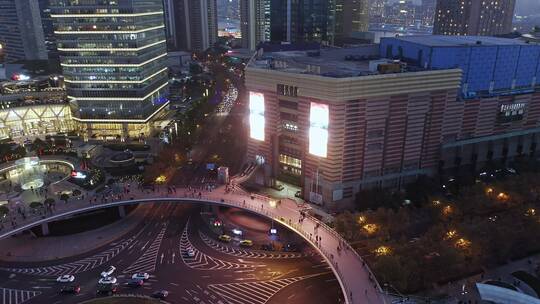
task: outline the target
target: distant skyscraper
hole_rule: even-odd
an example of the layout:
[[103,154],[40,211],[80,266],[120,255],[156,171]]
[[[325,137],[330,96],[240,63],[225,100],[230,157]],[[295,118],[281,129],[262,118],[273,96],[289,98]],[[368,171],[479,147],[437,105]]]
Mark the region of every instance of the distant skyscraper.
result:
[[33,0],[0,0],[0,43],[4,46],[6,57],[6,61],[27,60],[46,60],[47,56],[43,31],[42,27],[39,7],[37,1]]
[[51,9],[55,24],[58,48],[62,56],[62,65],[69,100],[72,106],[74,118],[80,122],[83,130],[89,135],[141,136],[141,134],[148,135],[152,129],[152,122],[156,116],[168,104],[165,96],[168,80],[168,71],[165,65],[166,49],[162,0],[133,0],[113,1],[91,0],[82,1],[62,0],[51,0]]
[[165,25],[168,47],[171,49],[178,49],[178,41],[176,33],[176,28],[175,9],[174,0],[163,0],[164,12]]
[[421,5],[421,16],[422,24],[428,26],[432,26],[434,18],[436,6],[436,0],[422,0]]
[[56,41],[56,37],[54,33],[53,19],[51,17],[51,12],[49,6],[49,0],[38,0],[40,13],[43,31],[47,53],[49,58],[58,59],[59,55],[57,51]]
[[203,51],[212,46],[217,40],[218,27],[217,22],[217,4],[216,0],[165,0],[169,9],[168,19],[167,22],[168,26],[174,26],[174,30],[169,31],[171,36],[171,44],[175,45],[176,49],[183,50]]
[[343,39],[351,36],[351,33],[356,32],[367,32],[369,28],[369,0],[336,0],[335,9],[335,32],[336,40]]
[[240,26],[242,37],[242,47],[254,50],[259,42],[263,41],[270,40],[269,33],[269,19],[270,15],[269,8],[269,0],[240,0],[240,11],[241,21]]
[[333,44],[334,36],[334,2],[327,0],[270,0],[270,41],[286,41],[291,42],[314,41],[331,44]]
[[435,13],[434,28],[433,33],[443,35],[483,35],[487,36],[510,33],[512,30],[512,21],[515,4],[515,0],[482,1],[478,0],[438,0]]

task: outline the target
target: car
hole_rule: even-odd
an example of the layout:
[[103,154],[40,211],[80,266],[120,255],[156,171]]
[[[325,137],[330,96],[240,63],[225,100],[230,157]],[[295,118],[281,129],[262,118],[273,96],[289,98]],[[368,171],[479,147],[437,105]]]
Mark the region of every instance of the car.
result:
[[62,283],[67,283],[74,282],[75,278],[73,275],[62,275],[56,279],[57,282]]
[[119,287],[115,284],[99,284],[98,286],[97,293],[98,295],[103,294],[107,295],[111,295],[117,292],[118,288]]
[[75,284],[73,285],[66,285],[61,288],[60,293],[67,294],[67,293],[74,294],[79,294],[81,289],[80,286],[81,285]]
[[195,252],[192,248],[188,248],[186,251],[186,255],[189,257],[193,257],[195,256]]
[[148,273],[136,273],[132,275],[132,279],[148,280],[150,276]]
[[295,197],[299,198],[302,198],[302,192],[300,191],[296,191],[295,196]]
[[224,235],[220,235],[218,238],[220,241],[225,242],[229,242],[231,241],[231,237],[229,235],[223,234]]
[[151,295],[151,297],[159,299],[163,299],[167,298],[167,297],[169,293],[167,290],[161,290],[157,291],[154,291]]
[[101,278],[98,282],[100,284],[115,284],[117,281],[118,280],[114,277],[105,277]]
[[110,266],[109,268],[102,272],[101,273],[101,277],[109,277],[113,274],[116,269],[116,267],[114,266]]
[[125,284],[128,286],[134,288],[136,288],[144,285],[144,281],[141,279],[131,279]]
[[240,246],[247,247],[251,247],[253,246],[253,242],[250,240],[246,240],[248,239],[240,241]]

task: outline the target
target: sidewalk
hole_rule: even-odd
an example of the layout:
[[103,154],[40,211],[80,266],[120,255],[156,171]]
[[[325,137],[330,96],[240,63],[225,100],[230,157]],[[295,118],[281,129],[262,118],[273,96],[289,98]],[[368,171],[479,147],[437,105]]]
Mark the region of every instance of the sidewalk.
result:
[[97,229],[67,236],[34,238],[30,233],[6,239],[0,241],[0,260],[8,262],[40,262],[70,257],[82,254],[98,248],[113,240],[120,238],[133,229],[143,220],[145,216],[152,206],[151,204],[142,204],[124,218],[113,223]]

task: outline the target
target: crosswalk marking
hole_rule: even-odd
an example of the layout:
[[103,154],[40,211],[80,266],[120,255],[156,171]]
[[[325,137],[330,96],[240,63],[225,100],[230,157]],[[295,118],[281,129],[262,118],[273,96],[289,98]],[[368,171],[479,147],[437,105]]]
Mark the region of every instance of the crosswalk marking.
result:
[[41,294],[42,293],[38,291],[16,290],[17,289],[0,288],[2,293],[2,304],[19,304],[27,301],[34,297],[35,297]]
[[155,239],[151,244],[146,250],[142,256],[138,258],[135,262],[123,271],[123,273],[153,272],[156,270],[156,264],[157,262],[159,249],[165,233],[168,223],[164,223],[163,227]]
[[[197,249],[190,241],[188,235],[189,219],[186,225],[181,236],[180,243],[180,251],[181,257],[185,265],[193,269],[202,270],[219,270],[242,269],[249,269],[257,267],[263,267],[266,265],[243,264],[226,261],[209,256]],[[192,257],[188,256],[188,249],[193,250],[194,256]]]
[[297,277],[276,280],[241,283],[236,283],[214,284],[208,285],[209,289],[221,297],[230,304],[265,304],[277,293],[284,288],[296,282],[328,273],[329,272],[321,273]]
[[288,252],[289,253],[269,253],[269,252],[246,250],[230,247],[212,239],[201,231],[199,231],[199,235],[206,245],[216,250],[236,257],[251,258],[277,259],[301,258],[309,255],[304,254]]
[[84,272],[95,268],[109,261],[115,257],[126,248],[139,236],[140,232],[135,235],[121,242],[117,245],[105,251],[90,257],[88,257],[78,261],[60,265],[31,268],[0,268],[0,270],[38,276],[60,276],[66,274],[74,274]]

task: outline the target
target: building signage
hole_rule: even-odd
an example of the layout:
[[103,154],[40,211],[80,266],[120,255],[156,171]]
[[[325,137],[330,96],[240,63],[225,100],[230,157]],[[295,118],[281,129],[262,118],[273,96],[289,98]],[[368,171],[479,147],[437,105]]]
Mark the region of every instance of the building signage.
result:
[[254,92],[249,91],[249,113],[250,133],[250,137],[257,140],[264,141],[265,137],[265,111],[264,96],[262,93]]
[[280,95],[284,96],[297,97],[298,95],[298,87],[294,86],[287,85],[281,84],[277,84],[277,94]]
[[523,117],[526,106],[526,103],[514,103],[510,104],[503,104],[500,106],[499,117],[499,121],[505,122],[521,120]]
[[327,157],[327,147],[329,135],[328,133],[329,121],[329,107],[327,104],[323,104],[312,102],[311,101],[310,116],[309,143],[309,153],[316,156],[323,157]]

